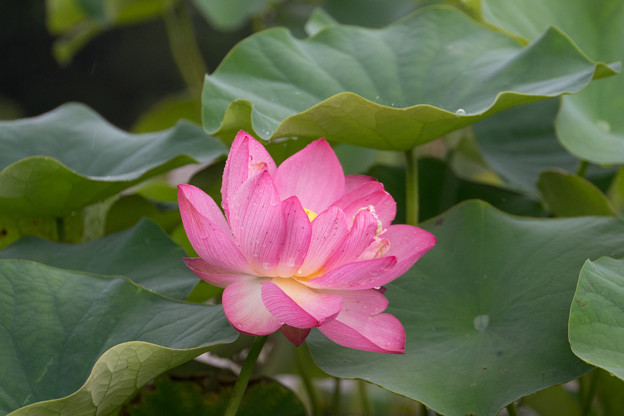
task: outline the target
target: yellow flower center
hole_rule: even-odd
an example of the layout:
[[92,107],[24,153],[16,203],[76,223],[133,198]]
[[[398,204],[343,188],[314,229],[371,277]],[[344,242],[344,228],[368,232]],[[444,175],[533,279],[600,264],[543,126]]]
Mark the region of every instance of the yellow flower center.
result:
[[317,216],[317,214],[311,210],[304,208],[304,210],[308,217],[310,222],[312,222]]

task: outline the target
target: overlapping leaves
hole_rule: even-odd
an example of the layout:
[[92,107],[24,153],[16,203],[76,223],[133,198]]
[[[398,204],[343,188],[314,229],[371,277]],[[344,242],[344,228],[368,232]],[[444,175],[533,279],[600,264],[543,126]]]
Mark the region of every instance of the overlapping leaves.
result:
[[216,139],[207,135],[196,125],[183,121],[179,122],[174,128],[156,133],[133,135],[122,131],[109,124],[98,115],[83,105],[68,104],[35,118],[0,122],[0,208],[0,212],[16,213],[20,215],[60,217],[116,194],[120,191],[148,178],[188,163],[210,162],[226,153],[226,148]]
[[212,345],[234,341],[237,335],[226,321],[221,307],[184,303],[165,298],[144,289],[123,278],[103,277],[58,269],[24,260],[1,260],[0,265],[0,350],[3,358],[0,364],[0,413],[5,414],[26,405],[32,405],[13,414],[20,415],[54,414],[63,415],[110,414],[155,376],[198,355]]
[[[624,59],[624,3],[618,0],[581,0],[577,1],[557,0],[531,0],[520,3],[513,0],[481,0],[481,9],[484,20],[526,40],[533,40],[539,37],[543,30],[552,25],[558,27],[571,37],[590,58],[611,62]],[[597,163],[624,163],[624,124],[621,117],[622,99],[624,95],[624,78],[619,76],[592,85],[580,94],[564,98],[562,107],[556,122],[557,134],[563,145],[571,152],[580,158]]]
[[624,261],[605,257],[594,262],[588,261],[581,271],[578,285],[571,308],[569,326],[569,337],[572,350],[577,356],[590,363],[603,368],[624,380]]
[[338,347],[317,334],[309,339],[313,357],[322,369],[335,376],[361,378],[426,404],[443,415],[494,415],[505,405],[535,391],[576,378],[590,368],[570,351],[567,334],[568,315],[580,268],[586,259],[606,255],[620,256],[624,254],[624,222],[611,218],[537,219],[510,217],[480,202],[468,202],[460,205],[423,225],[437,236],[439,243],[405,275],[388,286],[389,310],[403,322],[407,336],[405,356],[380,356]]
[[33,237],[24,238],[5,249],[0,251],[0,259],[26,259],[65,269],[98,274],[126,276],[134,282],[148,289],[173,298],[183,299],[188,295],[199,280],[184,264],[181,259],[185,254],[181,248],[167,237],[154,223],[144,220],[132,229],[111,235],[91,242],[73,245],[56,243]]
[[386,28],[377,30],[331,24],[304,41],[296,40],[284,29],[268,30],[248,38],[235,47],[212,75],[206,77],[203,95],[203,123],[208,131],[230,139],[239,128],[249,129],[264,139],[292,136],[311,138],[325,137],[333,140],[381,149],[405,150],[477,121],[506,108],[582,89],[594,78],[614,74],[613,70],[602,64],[593,64],[563,35],[555,29],[548,30],[534,43],[524,48],[511,38],[484,28],[456,10],[448,8],[429,8],[418,12]]

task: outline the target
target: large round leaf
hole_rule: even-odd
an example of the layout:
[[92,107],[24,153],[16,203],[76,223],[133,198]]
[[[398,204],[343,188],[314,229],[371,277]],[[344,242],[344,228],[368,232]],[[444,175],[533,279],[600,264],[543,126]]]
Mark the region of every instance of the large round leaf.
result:
[[[483,19],[529,41],[535,39],[548,27],[555,25],[569,35],[591,58],[610,62],[624,59],[624,3],[620,0],[525,0],[520,2],[513,0],[481,0]],[[587,90],[576,96],[565,97],[556,124],[558,138],[568,150],[579,157],[597,163],[624,163],[624,120],[621,116],[621,110],[624,104],[624,78],[620,76],[590,86]]]
[[567,320],[579,270],[585,260],[607,254],[624,255],[624,222],[611,218],[537,219],[514,217],[502,213],[481,202],[467,202],[424,224],[438,239],[437,245],[403,276],[388,286],[389,312],[398,317],[406,328],[406,355],[385,355],[356,351],[337,346],[315,331],[308,339],[314,359],[324,371],[336,376],[361,378],[422,402],[445,415],[495,415],[501,407],[530,393],[577,377],[590,368],[570,351],[567,335]]
[[562,147],[556,137],[553,124],[560,105],[560,99],[554,98],[530,104],[513,108],[490,117],[474,125],[474,132],[483,156],[487,164],[513,187],[520,188],[533,194],[538,195],[536,184],[539,174],[544,170],[550,168],[559,168],[569,171],[574,171],[580,162]]
[[[474,132],[484,159],[493,170],[507,181],[509,186],[522,189],[534,195],[538,195],[537,183],[540,173],[545,170],[557,168],[573,172],[579,167],[579,160],[568,152],[557,140],[554,124],[560,105],[561,98],[553,98],[505,110],[474,125]],[[586,176],[593,180],[601,180],[612,175],[610,170],[592,164],[587,170]]]
[[216,139],[205,134],[199,126],[183,121],[171,129],[156,133],[135,135],[124,132],[111,125],[87,107],[77,104],[67,104],[38,117],[13,121],[0,122],[0,204],[0,210],[25,215],[59,217],[104,199],[145,179],[189,163],[210,162],[226,153],[226,148]]
[[206,351],[209,346],[233,341],[237,336],[226,320],[221,307],[178,302],[150,292],[122,278],[110,278],[63,270],[28,261],[2,260],[0,264],[0,385],[0,413],[5,414],[26,405],[34,404],[15,415],[75,415],[110,414],[153,377]]
[[591,364],[601,367],[624,380],[624,261],[605,257],[593,262],[588,260],[581,271],[578,284],[570,312],[569,329],[569,337],[572,350],[577,356]]
[[615,73],[603,64],[596,65],[583,56],[567,38],[555,29],[547,31],[539,40],[525,48],[509,37],[485,28],[457,10],[449,8],[427,8],[383,29],[369,29],[331,24],[305,40],[297,40],[285,29],[268,30],[247,38],[233,49],[214,73],[205,78],[203,97],[203,123],[207,130],[230,140],[239,128],[252,129],[256,135],[265,139],[292,136],[311,138],[320,137],[379,149],[406,150],[468,125],[506,108],[582,89],[594,78]]
[[11,259],[27,259],[65,269],[108,275],[123,275],[141,286],[167,296],[178,298],[185,298],[200,280],[183,263],[184,251],[167,236],[159,227],[147,220],[144,220],[131,229],[82,244],[61,244],[33,237],[23,238],[0,252],[0,258]]

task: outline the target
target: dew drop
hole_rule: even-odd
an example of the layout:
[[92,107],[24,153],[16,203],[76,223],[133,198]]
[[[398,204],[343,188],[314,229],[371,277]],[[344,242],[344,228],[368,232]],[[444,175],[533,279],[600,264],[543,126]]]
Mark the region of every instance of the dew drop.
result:
[[459,108],[456,112],[457,115],[466,115],[466,111],[462,108]]
[[485,332],[489,325],[489,315],[485,314],[481,315],[479,315],[474,318],[474,327],[477,331],[481,332]]
[[609,122],[605,120],[597,120],[596,123],[597,127],[602,130],[608,133],[612,132],[611,131],[611,127]]

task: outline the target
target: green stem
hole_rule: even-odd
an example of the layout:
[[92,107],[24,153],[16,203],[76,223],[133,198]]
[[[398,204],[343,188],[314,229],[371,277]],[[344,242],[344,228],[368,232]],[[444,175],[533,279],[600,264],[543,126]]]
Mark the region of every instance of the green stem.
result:
[[588,389],[587,387],[587,392],[583,400],[583,409],[581,415],[586,416],[590,414],[592,404],[596,390],[599,373],[598,370],[594,370],[591,374]]
[[417,225],[419,217],[419,206],[418,183],[418,170],[417,157],[414,148],[405,152],[406,160],[406,223],[410,225]]
[[358,380],[358,389],[362,410],[361,414],[364,416],[371,416],[372,412],[370,407],[370,403],[368,399],[367,388],[367,383],[362,380]]
[[335,416],[339,416],[340,414],[341,389],[341,379],[339,378],[335,378],[335,384],[333,396],[332,400],[331,415]]
[[237,412],[247,387],[249,380],[258,357],[262,349],[267,338],[267,336],[263,336],[261,337],[256,337],[253,342],[234,387],[230,400],[225,411],[224,416],[234,416]]
[[304,351],[305,346],[301,345],[303,346],[295,347],[295,357],[297,366],[307,394],[310,401],[311,411],[311,416],[321,416],[321,409],[316,391],[309,373],[306,369],[305,362],[307,355],[305,349]]
[[62,243],[66,241],[66,237],[65,224],[64,218],[60,217],[57,217],[55,223],[56,221],[57,241]]
[[516,406],[514,402],[513,402],[508,405],[507,406],[506,408],[508,412],[509,416],[518,416],[518,412]]
[[586,171],[589,165],[589,162],[582,160],[580,163],[578,168],[577,169],[576,175],[580,177],[584,177]]
[[200,91],[202,87],[204,76],[206,72],[206,67],[197,43],[194,32],[189,8],[187,2],[183,1],[177,4],[172,5],[163,15],[172,55],[175,63],[184,81],[190,89]]

